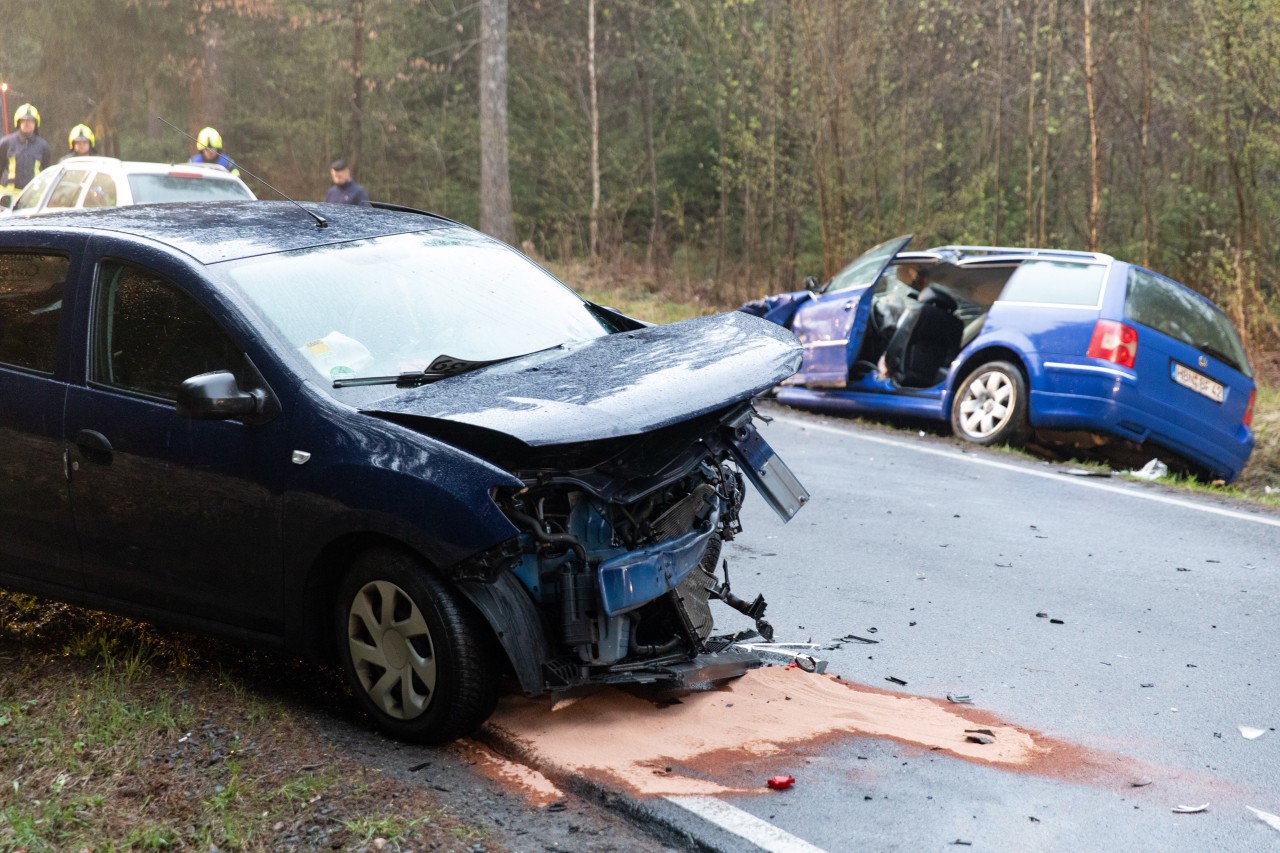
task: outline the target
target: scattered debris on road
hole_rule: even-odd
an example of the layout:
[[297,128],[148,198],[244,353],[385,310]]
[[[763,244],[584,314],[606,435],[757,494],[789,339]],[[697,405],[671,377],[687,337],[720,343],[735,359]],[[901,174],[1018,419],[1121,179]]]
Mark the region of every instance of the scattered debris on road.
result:
[[1172,812],[1184,814],[1199,813],[1206,811],[1209,807],[1209,803],[1205,803],[1198,806],[1191,806],[1179,805],[1172,808]]
[[1280,830],[1280,817],[1270,813],[1254,808],[1250,806],[1246,806],[1252,813],[1262,821],[1276,830]]
[[1250,740],[1257,739],[1266,733],[1267,729],[1248,726],[1242,724],[1237,727],[1243,737]]
[[960,704],[972,704],[972,700],[968,694],[954,694],[948,693],[946,696],[947,700],[953,703]]
[[1153,780],[1149,778],[1143,777],[1145,778],[1131,780],[1129,784],[1132,787],[1145,787],[1151,785]]
[[1157,458],[1153,458],[1140,469],[1123,472],[1128,475],[1135,478],[1152,481],[1168,475],[1169,471],[1167,465]]
[[965,729],[967,741],[985,745],[995,743],[995,736],[993,731],[989,729]]
[[1061,472],[1067,475],[1079,477],[1110,478],[1113,473],[1109,470],[1094,470],[1079,468],[1071,468]]
[[908,682],[899,678],[892,676],[888,676],[884,680],[903,686],[907,686]]
[[1056,618],[1052,618],[1049,620],[1051,624],[1065,624],[1064,620]]
[[774,790],[785,790],[790,788],[794,785],[795,781],[794,777],[790,775],[779,775],[769,778],[766,782],[767,787]]

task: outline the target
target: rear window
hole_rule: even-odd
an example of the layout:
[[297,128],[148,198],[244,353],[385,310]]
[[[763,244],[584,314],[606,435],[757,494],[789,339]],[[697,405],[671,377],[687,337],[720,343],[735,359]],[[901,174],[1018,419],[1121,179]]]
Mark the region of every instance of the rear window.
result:
[[243,200],[254,197],[239,181],[202,176],[184,176],[161,174],[136,174],[127,176],[135,204],[190,201],[231,200]]
[[1007,283],[1000,297],[1001,301],[1012,302],[1097,307],[1100,303],[1100,296],[1107,268],[1105,265],[1073,263],[1045,260],[1029,260],[1021,264]]
[[1239,337],[1226,315],[1208,300],[1187,288],[1146,270],[1134,267],[1129,270],[1125,304],[1126,318],[1172,337],[1228,364],[1247,376],[1252,376],[1250,365]]

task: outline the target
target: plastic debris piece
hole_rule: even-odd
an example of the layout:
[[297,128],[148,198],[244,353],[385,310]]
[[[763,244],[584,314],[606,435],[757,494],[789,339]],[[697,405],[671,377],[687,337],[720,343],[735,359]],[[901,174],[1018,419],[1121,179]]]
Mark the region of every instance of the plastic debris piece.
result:
[[908,682],[899,678],[893,676],[885,677],[885,680],[902,686],[906,686]]
[[954,846],[956,845],[965,846],[972,846],[972,842],[968,840],[958,838],[950,843]]
[[558,812],[567,810],[568,806],[566,800],[562,799],[551,803],[545,807],[547,812]]
[[1191,806],[1179,805],[1172,808],[1172,812],[1177,813],[1183,813],[1187,814],[1205,812],[1209,807],[1209,803],[1205,803],[1198,806]]
[[1055,618],[1050,619],[1050,624],[1065,624],[1064,620]]
[[1154,683],[1142,683],[1141,682],[1140,687],[1145,688],[1152,688],[1155,686]]
[[1071,476],[1086,477],[1108,478],[1112,476],[1110,470],[1094,470],[1078,468],[1065,469],[1064,473]]
[[966,741],[986,745],[994,743],[995,737],[982,734],[966,734]]
[[1165,476],[1169,473],[1167,465],[1157,458],[1153,458],[1146,463],[1141,469],[1125,472],[1130,476],[1141,479],[1148,480],[1155,480]]
[[770,778],[766,781],[767,787],[774,790],[785,790],[791,788],[795,782],[793,775],[778,775]]
[[1250,740],[1257,739],[1266,733],[1266,729],[1253,727],[1244,725],[1238,725],[1237,727],[1243,737]]
[[1270,813],[1254,808],[1250,806],[1246,806],[1252,813],[1265,823],[1277,830],[1280,830],[1280,817]]
[[968,694],[953,694],[947,693],[946,697],[950,702],[958,704],[972,704],[972,700]]
[[1048,618],[1048,616],[1047,612],[1040,611],[1042,612],[1036,612],[1036,617],[1039,618]]
[[1152,784],[1152,779],[1143,777],[1145,778],[1131,780],[1129,784],[1132,787],[1144,787]]

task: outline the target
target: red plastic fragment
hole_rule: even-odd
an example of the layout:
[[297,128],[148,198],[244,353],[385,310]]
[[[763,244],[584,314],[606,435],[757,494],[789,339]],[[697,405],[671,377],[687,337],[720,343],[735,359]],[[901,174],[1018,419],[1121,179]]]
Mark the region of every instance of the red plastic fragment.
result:
[[795,781],[794,777],[790,775],[780,775],[769,778],[766,783],[768,788],[776,790],[784,790],[792,787]]

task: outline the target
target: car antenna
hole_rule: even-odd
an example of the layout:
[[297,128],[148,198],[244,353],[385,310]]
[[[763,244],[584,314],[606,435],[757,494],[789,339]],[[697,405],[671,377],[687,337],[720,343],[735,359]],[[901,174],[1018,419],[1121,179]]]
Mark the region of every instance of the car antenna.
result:
[[[317,228],[328,228],[328,222],[325,218],[314,212],[309,210],[293,199],[263,179],[239,164],[231,158],[227,157],[234,167],[240,169],[253,178],[263,184],[286,200],[298,207],[315,221]],[[156,116],[156,119],[167,125],[199,146],[199,140],[177,127],[160,116]]]

